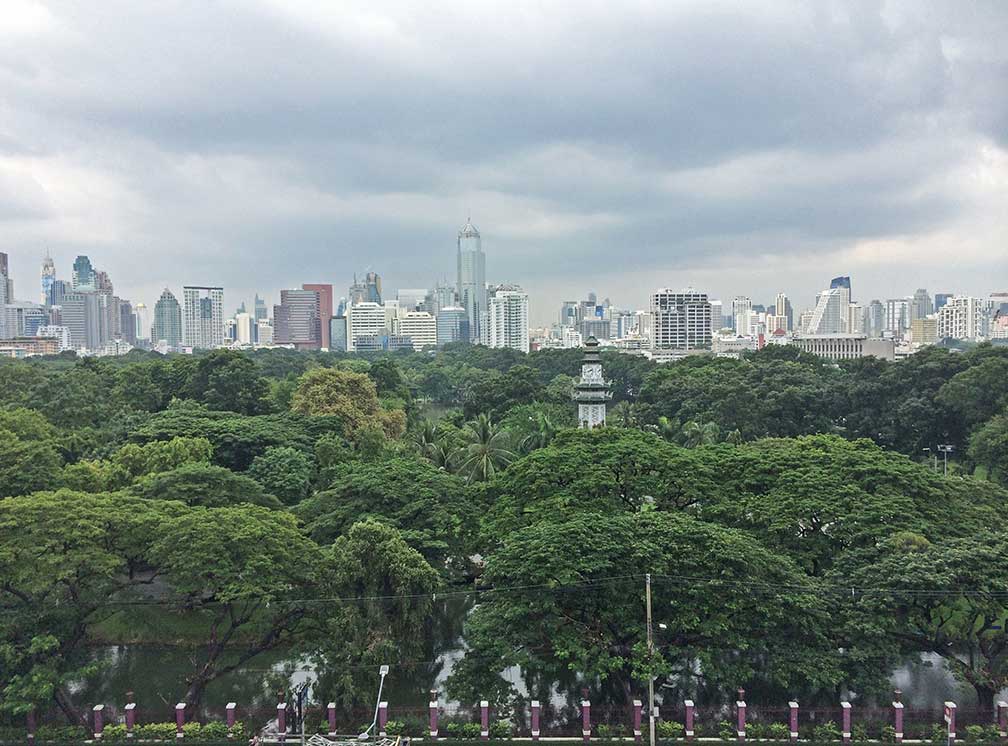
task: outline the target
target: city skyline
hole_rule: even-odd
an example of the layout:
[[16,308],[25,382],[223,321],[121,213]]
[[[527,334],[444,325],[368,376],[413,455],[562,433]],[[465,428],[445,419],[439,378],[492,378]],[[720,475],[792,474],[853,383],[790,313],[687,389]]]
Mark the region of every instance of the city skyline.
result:
[[654,287],[703,288],[715,298],[746,294],[768,300],[781,289],[802,305],[811,304],[823,276],[858,276],[857,298],[865,301],[926,287],[979,296],[1008,281],[1008,90],[1003,86],[1008,9],[1001,3],[894,2],[838,6],[786,2],[688,6],[586,3],[573,7],[453,5],[418,14],[407,5],[357,6],[335,15],[323,3],[268,3],[237,9],[203,5],[172,9],[108,3],[98,8],[15,0],[0,31],[0,68],[6,96],[0,151],[0,247],[12,256],[12,276],[34,280],[43,251],[51,250],[60,268],[81,253],[112,269],[122,294],[151,305],[166,284],[223,284],[235,300],[317,281],[341,286],[369,266],[382,273],[389,287],[413,287],[456,275],[455,236],[469,213],[481,232],[488,282],[520,282],[530,295],[533,325],[552,318],[552,298],[577,298],[590,288],[623,304],[643,306]]

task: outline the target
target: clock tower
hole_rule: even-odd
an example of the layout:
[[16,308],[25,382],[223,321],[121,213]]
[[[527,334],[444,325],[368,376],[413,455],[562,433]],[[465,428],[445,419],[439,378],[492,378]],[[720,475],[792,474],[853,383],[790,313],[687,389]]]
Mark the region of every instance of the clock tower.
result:
[[584,342],[584,356],[582,364],[580,381],[575,384],[572,398],[578,404],[578,427],[585,429],[593,429],[604,425],[606,418],[606,402],[612,397],[608,382],[604,381],[598,341],[593,335]]

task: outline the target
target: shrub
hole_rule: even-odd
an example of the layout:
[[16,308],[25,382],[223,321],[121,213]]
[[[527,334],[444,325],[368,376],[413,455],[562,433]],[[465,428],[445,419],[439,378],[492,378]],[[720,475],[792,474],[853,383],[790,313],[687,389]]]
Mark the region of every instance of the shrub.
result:
[[851,732],[851,740],[856,743],[864,743],[869,741],[869,738],[867,726],[863,723],[856,723],[852,725]]
[[461,730],[461,737],[465,739],[472,740],[478,739],[481,735],[482,729],[480,723],[469,722],[471,723],[463,723]]
[[425,722],[418,718],[406,718],[402,720],[391,720],[386,723],[386,733],[391,736],[423,737],[428,734],[428,726]]
[[1000,743],[1002,739],[1001,740],[1000,730],[998,726],[999,725],[991,724],[984,728],[985,736],[985,740],[990,743],[995,744]]
[[386,724],[385,731],[389,736],[398,736],[405,735],[405,726],[402,721],[394,720],[388,720]]
[[243,722],[241,721],[236,721],[234,725],[228,731],[228,737],[237,740],[244,740],[248,738],[249,734]]
[[450,738],[458,738],[461,736],[462,726],[462,722],[452,721],[445,726],[445,733]]
[[603,723],[596,726],[594,735],[601,739],[607,740],[613,738],[613,728],[611,725]]
[[731,742],[737,740],[737,732],[735,726],[730,722],[726,720],[721,720],[718,725],[718,735],[721,740],[727,742]]
[[813,733],[813,740],[822,743],[837,741],[841,739],[841,733],[835,722],[830,721],[821,724],[815,727]]
[[225,723],[218,721],[213,721],[205,724],[202,729],[201,736],[204,740],[223,741],[228,739],[228,728]]
[[747,739],[759,740],[766,737],[766,727],[763,723],[757,722],[750,722],[746,724],[746,735]]
[[80,743],[85,730],[79,726],[65,726],[43,725],[37,728],[36,733],[36,742],[69,743]]
[[508,720],[498,720],[491,723],[489,729],[491,738],[497,740],[510,738],[512,729],[511,724]]
[[202,725],[198,722],[190,722],[183,725],[183,731],[184,739],[189,740],[197,740],[201,738]]
[[784,741],[789,739],[790,735],[789,725],[782,723],[771,723],[767,725],[767,738],[771,740],[780,741]]
[[657,723],[656,728],[658,737],[664,740],[672,740],[681,739],[684,735],[685,729],[683,724],[675,721],[666,721],[662,720]]
[[936,744],[942,744],[947,743],[948,737],[948,729],[946,724],[934,724],[931,729],[931,741]]
[[176,723],[148,723],[136,727],[136,736],[137,740],[174,740],[176,736]]
[[886,723],[881,730],[881,740],[886,743],[896,743],[896,730],[894,726]]
[[110,742],[117,742],[126,740],[126,728],[125,724],[111,724],[105,726],[102,732],[102,740]]

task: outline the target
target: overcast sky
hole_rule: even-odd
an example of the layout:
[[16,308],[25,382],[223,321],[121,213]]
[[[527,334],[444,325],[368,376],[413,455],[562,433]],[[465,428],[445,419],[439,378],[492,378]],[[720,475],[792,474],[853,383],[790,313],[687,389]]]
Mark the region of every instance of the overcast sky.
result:
[[531,292],[533,322],[554,320],[560,299],[582,297],[590,289],[624,307],[644,307],[653,288],[695,286],[723,299],[742,293],[766,303],[781,289],[802,309],[834,275],[851,274],[855,300],[908,295],[917,287],[985,295],[1008,287],[1008,1],[947,2],[611,2],[345,2],[296,0],[72,3],[4,0],[0,21],[0,250],[10,253],[18,297],[36,300],[40,257],[49,248],[62,278],[79,252],[110,273],[119,295],[152,304],[163,286],[224,285],[227,312],[258,289],[275,302],[278,288],[331,281],[342,296],[355,271],[378,270],[387,289],[430,286],[438,277],[455,278],[455,235],[469,212],[482,234],[489,281],[518,282]]

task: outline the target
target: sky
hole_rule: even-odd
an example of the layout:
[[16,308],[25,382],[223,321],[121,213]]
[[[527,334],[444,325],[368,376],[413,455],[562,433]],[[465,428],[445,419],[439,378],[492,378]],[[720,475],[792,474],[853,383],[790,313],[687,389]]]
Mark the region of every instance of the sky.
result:
[[917,288],[979,295],[1008,290],[1008,6],[1003,0],[872,2],[740,1],[415,2],[268,0],[50,2],[5,0],[0,20],[0,250],[9,253],[17,297],[36,300],[40,259],[49,250],[62,278],[81,252],[110,274],[119,296],[153,305],[164,286],[223,285],[226,311],[258,292],[276,303],[279,288],[331,281],[341,296],[357,271],[378,270],[386,290],[432,286],[437,279],[454,279],[456,234],[469,215],[482,234],[489,281],[519,283],[530,292],[533,323],[555,320],[561,300],[583,298],[590,289],[621,307],[644,308],[653,289],[695,287],[721,299],[743,294],[766,304],[784,290],[800,310],[836,275],[851,275],[854,300],[907,296]]

